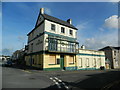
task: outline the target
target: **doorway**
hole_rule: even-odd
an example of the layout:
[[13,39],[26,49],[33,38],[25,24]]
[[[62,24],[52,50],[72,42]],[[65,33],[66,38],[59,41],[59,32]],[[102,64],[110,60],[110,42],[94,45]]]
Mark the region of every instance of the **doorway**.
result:
[[60,55],[60,65],[61,69],[64,69],[64,55]]

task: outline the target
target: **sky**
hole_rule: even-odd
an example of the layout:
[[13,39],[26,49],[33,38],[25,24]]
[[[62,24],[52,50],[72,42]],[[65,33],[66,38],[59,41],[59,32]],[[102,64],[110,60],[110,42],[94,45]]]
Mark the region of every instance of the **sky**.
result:
[[96,50],[102,48],[106,46],[118,46],[118,18],[118,3],[112,2],[2,2],[2,12],[1,11],[0,14],[2,13],[2,43],[2,49],[0,49],[0,54],[2,51],[2,54],[6,55],[10,55],[16,50],[18,50],[24,47],[27,43],[27,35],[35,26],[36,22],[39,12],[40,8],[45,8],[45,13],[47,14],[63,20],[65,21],[70,18],[72,19],[72,23],[77,29],[78,27],[77,35],[77,39],[80,45],[85,45],[87,49],[91,49]]

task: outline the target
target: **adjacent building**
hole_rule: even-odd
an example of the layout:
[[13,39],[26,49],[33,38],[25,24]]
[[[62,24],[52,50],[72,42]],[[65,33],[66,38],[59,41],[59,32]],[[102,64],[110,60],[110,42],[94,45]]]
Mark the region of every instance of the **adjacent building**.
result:
[[105,65],[105,53],[102,51],[92,50],[84,49],[80,48],[79,50],[79,54],[77,54],[77,69],[80,70],[93,70],[100,69],[100,67],[102,67],[106,68]]
[[100,51],[104,51],[105,53],[106,61],[109,61],[110,62],[109,66],[111,69],[120,68],[120,47],[116,47],[108,46],[106,47],[105,47],[101,49],[100,50]]
[[[72,25],[72,21],[73,20],[69,19],[65,21],[59,19],[52,16],[48,15],[44,13],[44,8],[41,8],[40,11],[35,27],[32,31],[27,34],[28,36],[28,45],[26,46],[27,54],[25,58],[26,64],[26,65],[39,68],[43,70],[54,70],[58,69],[63,70],[61,69],[68,70],[75,70],[83,68],[84,69],[88,68],[94,69],[98,69],[101,67],[99,66],[104,66],[104,52],[102,51],[97,51],[78,49],[79,48],[79,44],[77,41],[77,28]],[[93,63],[93,59],[95,61],[94,59],[96,59],[95,66]],[[97,64],[100,62],[100,65]],[[87,64],[86,62],[87,60]]]
[[23,48],[19,50],[17,50],[12,54],[11,58],[12,62],[13,62],[19,65],[23,62],[24,62],[25,58],[25,55],[26,53],[24,48]]
[[6,61],[10,59],[10,56],[0,55],[0,60],[2,61]]

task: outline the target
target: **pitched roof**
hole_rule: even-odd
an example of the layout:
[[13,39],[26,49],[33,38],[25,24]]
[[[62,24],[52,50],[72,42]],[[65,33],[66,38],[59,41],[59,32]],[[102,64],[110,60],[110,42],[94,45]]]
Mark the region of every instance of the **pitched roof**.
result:
[[66,21],[61,20],[52,16],[46,14],[42,14],[45,19],[58,23],[69,27],[74,29],[79,30],[77,28],[70,24]]
[[[69,27],[74,29],[79,30],[71,24],[70,24],[66,21],[61,20],[52,16],[46,14],[39,14],[38,18],[40,15],[41,15],[47,20],[55,22]],[[27,34],[28,35],[32,32],[39,26],[41,25],[39,24],[40,25],[36,25],[34,29]],[[38,19],[37,20],[38,22]]]
[[112,47],[115,49],[120,50],[120,47]]
[[115,47],[111,46],[107,46],[101,49],[98,50],[103,50],[107,49],[107,48],[120,50],[120,47]]

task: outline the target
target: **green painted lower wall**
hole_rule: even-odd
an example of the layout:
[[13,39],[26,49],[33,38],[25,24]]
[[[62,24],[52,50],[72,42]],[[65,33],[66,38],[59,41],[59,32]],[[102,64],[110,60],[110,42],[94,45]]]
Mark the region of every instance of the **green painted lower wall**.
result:
[[[65,67],[65,70],[100,70],[100,68],[83,68],[79,69],[76,67]],[[59,70],[63,70],[59,67],[55,68],[45,68],[42,70],[46,71]]]
[[100,68],[79,68],[81,69],[76,69],[79,70],[100,70]]
[[48,71],[57,70],[61,70],[61,68],[59,67],[55,68],[43,68],[44,71]]
[[[44,68],[43,70],[47,71],[56,70],[63,70],[59,67],[55,68]],[[77,70],[77,67],[64,67],[65,70]]]
[[65,70],[77,70],[77,67],[65,67]]

